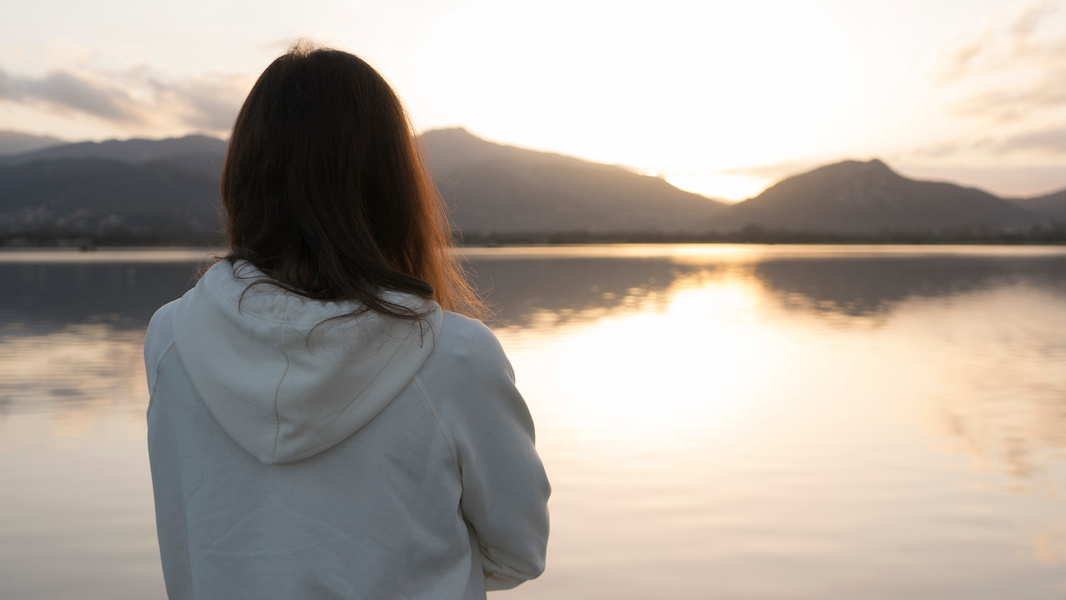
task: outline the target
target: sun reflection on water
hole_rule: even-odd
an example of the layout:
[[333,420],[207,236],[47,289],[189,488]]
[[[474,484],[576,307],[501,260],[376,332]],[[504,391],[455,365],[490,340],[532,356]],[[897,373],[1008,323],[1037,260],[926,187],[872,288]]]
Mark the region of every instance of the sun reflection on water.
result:
[[537,374],[521,382],[529,393],[548,398],[565,396],[553,414],[540,416],[571,432],[577,439],[638,443],[644,448],[685,444],[688,437],[704,439],[723,421],[735,420],[740,412],[756,410],[762,394],[760,374],[775,350],[788,341],[770,330],[751,328],[760,302],[756,281],[749,277],[727,277],[713,271],[675,280],[667,292],[646,293],[639,289],[633,306],[623,302],[615,311],[590,310],[565,324],[565,335],[561,336],[550,326],[502,329],[499,334],[516,364]]
[[[465,254],[500,313],[493,325],[510,358],[537,425],[537,443],[554,485],[549,572],[508,595],[514,599],[563,597],[820,599],[829,597],[1054,598],[1066,580],[1066,532],[1061,509],[1066,480],[1066,251],[1061,249],[628,246],[473,250]],[[93,301],[57,315],[28,300],[0,293],[0,314],[11,317],[0,328],[0,444],[8,455],[0,497],[0,539],[22,540],[30,550],[0,544],[0,598],[6,581],[19,581],[8,567],[58,552],[45,541],[69,528],[82,546],[106,533],[92,522],[123,524],[125,534],[108,542],[141,576],[118,564],[101,567],[159,589],[143,451],[145,387],[140,347],[148,314],[187,285],[192,268],[100,266],[64,294]],[[12,272],[23,281],[44,281],[34,293],[47,298],[49,280],[71,285],[70,269],[51,275],[46,261]],[[113,315],[139,285],[154,291],[143,300]],[[47,515],[57,510],[73,516],[49,524]]]

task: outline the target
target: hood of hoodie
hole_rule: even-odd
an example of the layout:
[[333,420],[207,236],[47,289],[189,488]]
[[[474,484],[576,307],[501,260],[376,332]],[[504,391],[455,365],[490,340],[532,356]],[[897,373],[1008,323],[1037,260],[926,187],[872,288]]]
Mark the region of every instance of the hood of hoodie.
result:
[[247,286],[257,280],[270,280],[250,263],[221,261],[210,268],[199,281],[175,306],[173,325],[175,347],[194,386],[215,419],[237,443],[264,464],[290,463],[318,454],[349,437],[379,414],[413,379],[431,353],[444,316],[438,304],[406,294],[385,292],[384,300],[429,313],[425,320],[411,321],[387,317],[372,311],[333,320],[329,319],[350,313],[358,306],[349,302],[328,302],[301,297],[270,284]]

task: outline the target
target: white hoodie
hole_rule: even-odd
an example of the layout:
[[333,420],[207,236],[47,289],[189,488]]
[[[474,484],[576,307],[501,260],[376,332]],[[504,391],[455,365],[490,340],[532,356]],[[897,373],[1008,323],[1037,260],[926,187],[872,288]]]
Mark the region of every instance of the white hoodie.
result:
[[533,424],[498,341],[484,325],[408,295],[388,293],[384,299],[432,313],[419,324],[370,313],[329,320],[352,311],[352,304],[314,301],[268,285],[247,286],[264,275],[247,262],[214,264],[190,292],[156,312],[146,334],[145,356],[151,400],[148,411],[148,437],[160,549],[168,597],[176,599],[484,598],[486,589],[507,589],[542,572],[548,532],[548,483],[534,447]]

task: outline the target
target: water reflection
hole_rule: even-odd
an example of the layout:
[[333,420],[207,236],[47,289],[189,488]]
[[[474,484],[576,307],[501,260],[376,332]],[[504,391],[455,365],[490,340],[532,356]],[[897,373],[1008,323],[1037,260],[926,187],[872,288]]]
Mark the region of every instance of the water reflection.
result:
[[717,265],[680,265],[668,257],[621,258],[617,257],[574,257],[532,258],[496,257],[489,255],[472,258],[470,262],[474,283],[496,311],[496,325],[522,328],[550,326],[565,326],[570,323],[599,318],[618,311],[644,306],[648,298],[663,295],[681,278],[694,273],[713,271]]
[[[514,346],[553,346],[547,361],[562,357],[607,372],[629,393],[612,399],[606,420],[596,379],[576,375],[574,385],[589,387],[583,399],[567,407],[569,420],[584,421],[582,436],[649,435],[678,444],[690,435],[705,440],[741,407],[773,404],[785,416],[804,408],[804,398],[845,383],[870,388],[874,382],[910,376],[922,391],[913,399],[900,390],[898,403],[924,405],[930,421],[975,458],[1025,479],[1046,471],[1048,449],[1066,450],[1066,367],[1066,345],[1066,253],[1041,249],[1030,251],[876,249],[731,247],[597,247],[543,251],[473,250],[466,254],[477,284],[497,310],[496,329]],[[178,262],[148,262],[142,257],[118,254],[108,261],[0,260],[0,412],[49,404],[108,403],[143,397],[143,374],[138,371],[141,335],[153,310],[193,285],[201,252]],[[774,389],[814,364],[804,347],[825,349],[827,343],[849,349],[834,372],[823,372],[786,394]],[[833,338],[824,329],[840,325],[865,327],[862,338]],[[644,399],[658,395],[671,409],[650,415],[641,410]]]
[[[622,436],[678,445],[690,438],[714,438],[740,406],[747,413],[777,411],[782,419],[806,409],[805,396],[885,393],[884,405],[909,407],[981,465],[1029,482],[1044,478],[1066,450],[1066,253],[1042,250],[989,253],[987,249],[849,253],[838,249],[836,254],[757,253],[655,255],[636,258],[574,256],[474,258],[479,283],[500,310],[502,333],[514,347],[552,347],[551,362],[583,365],[567,384],[585,390],[568,403],[566,419],[581,423],[580,435],[596,439]],[[829,330],[861,328],[861,337],[836,337]],[[643,403],[655,396],[664,411],[648,414]],[[813,384],[796,371],[815,368]],[[597,373],[609,374],[612,381],[607,392]],[[826,354],[833,347],[845,350],[834,358]]]
[[[95,411],[111,406],[145,406],[147,395],[142,356],[143,331],[123,329],[124,323],[73,324],[53,332],[33,324],[24,329],[8,327],[0,339],[0,418],[12,411],[31,411],[61,414],[65,422],[72,423],[72,417],[81,416],[85,422],[73,430],[87,429]],[[34,334],[24,335],[27,330]]]
[[181,295],[194,284],[197,262],[159,263],[135,261],[76,263],[52,262],[0,262],[0,336],[27,335],[40,335],[62,330],[74,324],[105,324],[112,329],[130,331],[142,329],[159,306]]
[[995,286],[935,302],[914,302],[895,313],[893,327],[910,332],[925,345],[925,359],[941,368],[941,382],[928,393],[931,406],[941,407],[934,419],[940,428],[954,437],[956,446],[970,453],[982,466],[1002,469],[1033,484],[1052,485],[1050,469],[1066,455],[1066,294],[1054,293],[1054,287],[1024,281]]
[[942,298],[1019,282],[1035,286],[1048,286],[1059,293],[1066,292],[1066,261],[1060,256],[1046,256],[1017,258],[974,256],[932,256],[885,257],[879,259],[838,257],[815,260],[786,259],[761,261],[753,265],[753,274],[766,285],[767,291],[780,297],[783,302],[798,309],[858,316],[887,313],[901,302],[916,298]]
[[[477,281],[499,312],[494,326],[510,356],[538,424],[538,442],[554,483],[552,562],[545,578],[510,593],[515,599],[589,596],[623,598],[949,598],[1060,598],[1066,564],[1066,526],[1060,506],[1066,479],[1066,249],[675,247],[611,247],[472,250],[466,255]],[[123,540],[123,564],[155,569],[142,589],[159,589],[145,470],[128,448],[142,450],[145,388],[140,345],[151,312],[192,285],[198,257],[163,262],[122,256],[87,262],[0,259],[0,446],[19,459],[0,466],[0,503],[0,539],[36,540],[36,557],[54,551],[30,525],[50,512],[73,513],[79,494],[115,519],[114,496],[126,497],[144,513]],[[59,436],[89,458],[86,447],[142,470],[137,481],[122,480],[123,469],[82,476],[74,495],[53,477],[38,477],[85,463],[40,439]],[[0,542],[0,594],[41,588],[30,580],[18,547]],[[97,482],[108,476],[137,491],[135,496]],[[101,540],[106,533],[84,528],[82,540]]]
[[584,314],[585,320],[642,303],[647,296],[662,296],[684,279],[688,288],[694,276],[703,281],[724,277],[740,280],[757,279],[765,288],[759,293],[776,297],[785,305],[796,310],[850,316],[868,316],[887,313],[898,303],[913,298],[940,298],[1016,282],[1049,289],[1053,294],[1066,293],[1066,253],[1044,248],[1031,250],[1007,248],[997,255],[984,248],[967,249],[935,248],[926,251],[892,248],[855,250],[845,247],[815,249],[758,247],[754,249],[729,247],[717,251],[697,252],[688,247],[651,248],[647,254],[619,256],[604,252],[577,251],[572,255],[557,251],[547,255],[479,250],[469,258],[477,285],[497,309],[499,324],[525,326],[533,322],[541,312],[563,315],[559,324],[568,323]]

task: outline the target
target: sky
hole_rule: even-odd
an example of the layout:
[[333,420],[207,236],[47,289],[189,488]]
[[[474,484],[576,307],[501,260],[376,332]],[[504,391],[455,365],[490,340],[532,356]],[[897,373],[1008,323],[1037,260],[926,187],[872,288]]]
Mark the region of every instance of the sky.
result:
[[697,193],[734,201],[754,195],[780,178],[837,160],[880,158],[908,177],[954,181],[1006,196],[1030,196],[1066,188],[1066,0],[665,0],[634,2],[623,0],[352,0],[254,1],[38,0],[5,5],[0,23],[0,128],[75,141],[207,133],[225,138],[240,105],[259,73],[299,37],[353,52],[377,68],[403,98],[418,131],[460,126],[487,140],[631,167]]

